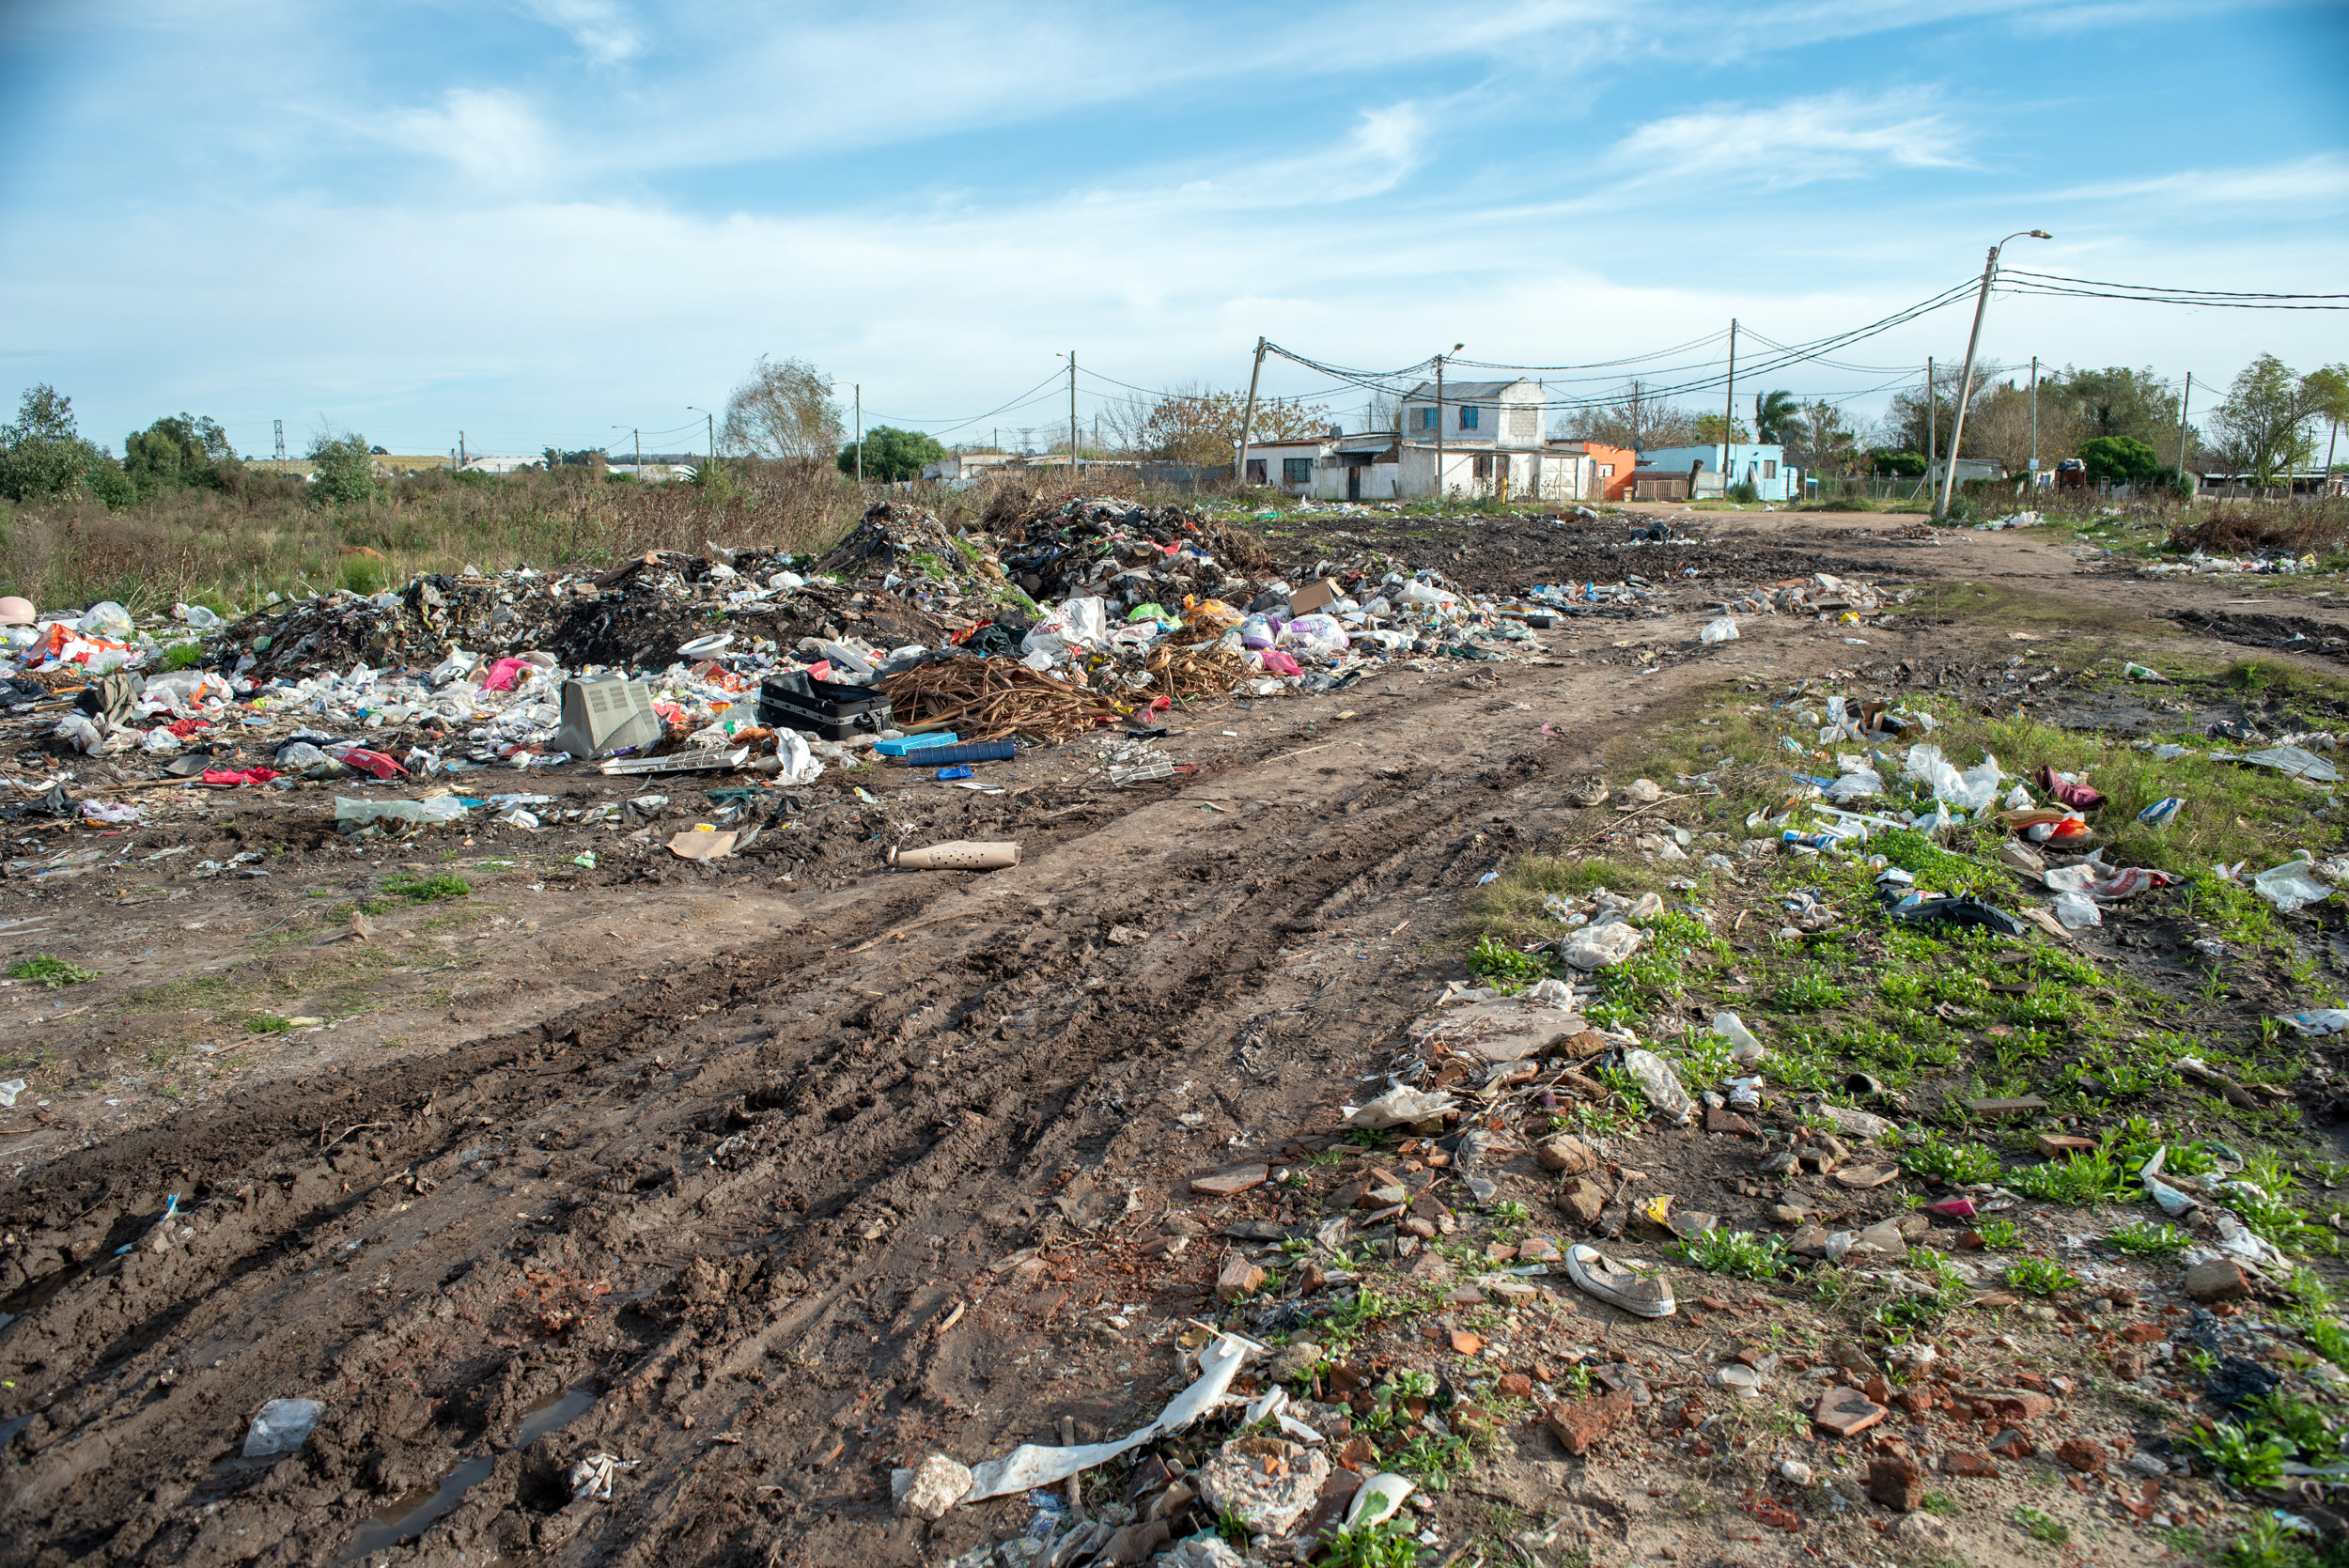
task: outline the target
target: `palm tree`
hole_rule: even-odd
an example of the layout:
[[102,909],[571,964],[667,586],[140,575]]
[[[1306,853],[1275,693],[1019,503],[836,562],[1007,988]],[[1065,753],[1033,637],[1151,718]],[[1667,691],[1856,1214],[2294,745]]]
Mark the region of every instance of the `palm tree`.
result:
[[1783,389],[1756,395],[1754,407],[1756,441],[1767,444],[1781,442],[1785,427],[1800,422],[1800,404],[1792,393]]

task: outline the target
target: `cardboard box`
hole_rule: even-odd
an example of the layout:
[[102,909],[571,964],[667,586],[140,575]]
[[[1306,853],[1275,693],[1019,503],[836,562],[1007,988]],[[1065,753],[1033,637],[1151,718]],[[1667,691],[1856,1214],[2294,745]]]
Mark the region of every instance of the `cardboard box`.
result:
[[1291,596],[1290,604],[1293,614],[1301,615],[1318,611],[1332,603],[1341,596],[1336,586],[1326,580],[1319,580],[1298,588]]

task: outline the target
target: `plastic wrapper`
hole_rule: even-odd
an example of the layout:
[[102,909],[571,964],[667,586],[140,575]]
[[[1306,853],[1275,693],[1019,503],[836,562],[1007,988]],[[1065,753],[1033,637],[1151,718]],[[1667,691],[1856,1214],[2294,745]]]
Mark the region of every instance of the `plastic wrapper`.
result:
[[1624,1064],[1638,1079],[1649,1105],[1657,1112],[1677,1123],[1685,1124],[1694,1117],[1696,1107],[1671,1064],[1652,1052],[1642,1049],[1635,1049],[1625,1053]]
[[2304,859],[2288,862],[2259,874],[2251,879],[2254,891],[2280,912],[2288,914],[2329,898],[2335,890],[2317,877],[2313,864]]
[[1721,616],[1706,624],[1699,632],[1699,641],[1705,645],[1713,645],[1738,639],[1740,634],[1735,620],[1727,616]]

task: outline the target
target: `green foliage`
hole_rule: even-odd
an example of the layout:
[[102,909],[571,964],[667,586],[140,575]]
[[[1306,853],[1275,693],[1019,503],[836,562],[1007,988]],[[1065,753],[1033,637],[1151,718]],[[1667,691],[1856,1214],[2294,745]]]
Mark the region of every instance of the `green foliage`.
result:
[[1468,959],[1470,970],[1497,989],[1515,991],[1552,976],[1556,970],[1547,956],[1526,953],[1488,936],[1480,939]]
[[[1399,1518],[1376,1525],[1340,1530],[1326,1538],[1327,1550],[1318,1560],[1323,1568],[1413,1568],[1421,1547]],[[1244,1539],[1235,1545],[1245,1552],[1248,1543]]]
[[403,878],[387,883],[382,891],[386,893],[405,898],[415,903],[440,901],[468,896],[474,891],[465,880],[452,873],[438,873],[429,877]]
[[1678,1250],[1683,1260],[1693,1266],[1725,1277],[1758,1281],[1775,1280],[1786,1271],[1786,1250],[1781,1237],[1716,1229],[1679,1243]]
[[2010,1173],[2005,1184],[2016,1193],[2047,1202],[2085,1206],[2100,1203],[2135,1202],[2142,1196],[2141,1185],[2112,1157],[2110,1150],[2102,1148],[2073,1157],[2021,1169]]
[[2041,1510],[2023,1505],[2015,1510],[2014,1518],[2016,1525],[2035,1539],[2048,1545],[2061,1545],[2070,1540],[2069,1528]]
[[2021,1228],[2015,1220],[2000,1219],[1979,1220],[1973,1228],[1987,1248],[1994,1250],[2011,1250],[2019,1245],[2021,1238]]
[[55,989],[98,979],[99,972],[44,954],[17,961],[5,971],[12,979],[34,981],[48,989]]
[[293,1026],[289,1019],[281,1016],[270,1014],[254,1014],[246,1017],[244,1022],[247,1032],[256,1034],[282,1034],[289,1032]]
[[1784,1013],[1806,1013],[1844,1006],[1850,1000],[1849,993],[1824,975],[1813,971],[1806,971],[1779,987],[1768,1002],[1772,1010]]
[[0,427],[0,496],[19,502],[67,499],[87,485],[94,474],[103,479],[113,461],[78,433],[70,397],[57,394],[52,385],[39,383],[23,393],[17,421]]
[[1873,474],[1880,477],[1921,477],[1926,473],[1928,464],[1922,454],[1907,451],[1898,451],[1889,448],[1875,448],[1868,453]]
[[2170,1256],[2181,1251],[2192,1244],[2191,1236],[2171,1224],[2139,1220],[2116,1228],[2107,1239],[2117,1250],[2127,1255],[2148,1257]]
[[2226,1568],[2309,1568],[2317,1560],[2304,1537],[2282,1524],[2270,1512],[2255,1512],[2247,1519],[2244,1529],[2230,1543],[2219,1560]]
[[322,431],[314,439],[308,454],[314,467],[313,493],[324,502],[339,505],[353,505],[367,502],[376,494],[372,455],[366,438],[353,431],[337,436]]
[[2018,1261],[2004,1271],[2005,1281],[2014,1288],[2045,1296],[2077,1287],[2080,1282],[2077,1278],[2051,1260],[2032,1258]]
[[1950,1141],[1937,1132],[1927,1131],[1921,1137],[1905,1139],[1896,1146],[1902,1170],[1920,1178],[1937,1178],[1948,1185],[1958,1186],[1997,1181],[2004,1169],[1997,1154],[1984,1144]]
[[224,472],[235,465],[234,452],[224,428],[213,419],[183,413],[158,419],[145,430],[126,436],[122,467],[140,500],[164,491],[194,487],[222,489]]
[[[919,478],[924,465],[946,457],[945,448],[933,435],[879,425],[865,431],[863,442],[863,474],[868,481],[899,482]],[[841,449],[835,462],[840,473],[852,474],[858,471],[858,443],[852,442]]]
[[2077,452],[2090,479],[2129,484],[2149,479],[2166,466],[2151,445],[2128,436],[2103,436],[2082,442]]
[[2209,1468],[2220,1474],[2239,1489],[2271,1485],[2281,1480],[2282,1467],[2291,1457],[2273,1437],[2255,1437],[2239,1425],[2219,1421],[2207,1431],[2198,1428],[2187,1433],[2182,1440]]

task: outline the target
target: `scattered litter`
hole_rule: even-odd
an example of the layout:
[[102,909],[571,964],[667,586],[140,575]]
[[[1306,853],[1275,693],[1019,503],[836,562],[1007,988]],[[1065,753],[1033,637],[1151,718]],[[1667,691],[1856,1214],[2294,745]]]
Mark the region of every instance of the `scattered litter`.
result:
[[299,1451],[321,1417],[326,1406],[319,1401],[303,1398],[280,1398],[265,1402],[252,1420],[242,1446],[242,1456],[249,1459],[276,1456]]

